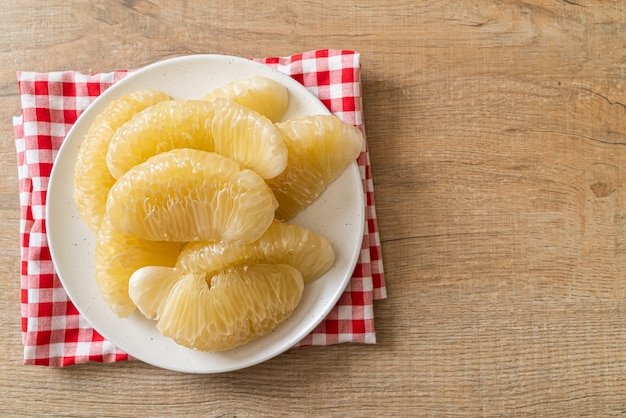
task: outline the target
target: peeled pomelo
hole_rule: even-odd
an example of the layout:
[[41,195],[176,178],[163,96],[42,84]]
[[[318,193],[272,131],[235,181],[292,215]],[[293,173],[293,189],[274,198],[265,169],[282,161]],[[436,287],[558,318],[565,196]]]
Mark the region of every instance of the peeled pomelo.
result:
[[203,273],[182,273],[175,269],[168,269],[171,277],[167,277],[167,269],[146,267],[137,271],[130,280],[131,294],[142,296],[133,299],[141,311],[148,313],[148,317],[157,319],[156,327],[165,336],[186,347],[203,351],[220,351],[234,348],[267,334],[291,315],[301,299],[304,285],[300,271],[286,264],[254,264],[229,268],[214,275]]
[[128,286],[131,275],[138,269],[145,266],[174,266],[182,244],[177,242],[157,242],[141,239],[131,235],[123,233],[115,229],[106,215],[97,233],[95,253],[95,278],[100,293],[104,300],[119,317],[128,317],[136,308],[128,293]]
[[185,272],[202,272],[213,273],[236,265],[256,263],[273,263],[288,264],[296,268],[301,272],[305,284],[317,279],[331,267],[335,259],[335,253],[329,241],[324,237],[298,225],[275,221],[258,240],[247,244],[232,244],[221,242],[193,242],[186,244],[178,257],[176,267]]
[[288,159],[287,166],[281,174],[274,178],[267,180],[279,203],[276,215],[278,219],[289,220],[311,203],[333,182],[337,179],[347,166],[357,158],[364,147],[364,137],[359,129],[331,115],[314,115],[295,118],[276,124],[282,133],[288,148]]
[[237,80],[222,87],[216,88],[202,99],[213,101],[220,98],[227,99],[254,110],[259,113],[265,116],[273,122],[278,122],[282,117],[286,111],[288,106],[288,91],[283,85],[269,78],[258,76],[252,78]]
[[269,187],[257,173],[244,167],[236,161],[211,152],[182,148],[160,153],[133,167],[118,180],[111,189],[107,202],[107,212],[114,227],[123,232],[147,240],[184,242],[204,240],[247,243],[258,239],[272,223],[277,203]]
[[171,98],[165,93],[157,90],[147,89],[126,94],[114,100],[98,115],[90,126],[78,151],[75,167],[74,180],[74,197],[80,214],[83,220],[93,233],[97,231],[104,216],[107,193],[116,180],[109,171],[106,162],[106,157],[110,141],[117,129],[133,117],[138,112],[156,103],[166,101]]
[[218,99],[211,101],[178,99],[156,104],[147,108],[117,130],[110,142],[106,158],[107,165],[113,177],[118,178],[135,166],[160,153],[180,148],[188,148],[215,152],[240,162],[247,168],[253,169],[263,178],[273,178],[283,171],[287,163],[287,148],[279,131],[269,119],[255,111],[225,99]]

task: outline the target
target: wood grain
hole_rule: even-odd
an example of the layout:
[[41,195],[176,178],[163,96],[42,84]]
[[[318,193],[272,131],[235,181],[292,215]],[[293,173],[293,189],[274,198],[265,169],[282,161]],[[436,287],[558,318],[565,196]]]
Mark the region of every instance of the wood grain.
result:
[[[175,2],[135,0],[81,2],[77,0],[40,2],[26,0],[1,7],[0,58],[1,169],[0,202],[0,325],[1,415],[126,416],[148,415],[243,416],[612,416],[626,414],[626,196],[624,164],[626,160],[626,6],[622,1],[546,0],[394,1],[255,1]],[[389,297],[375,305],[378,344],[298,349],[250,369],[210,376],[178,374],[135,362],[110,365],[90,364],[63,369],[23,366],[20,324],[19,204],[11,117],[20,111],[15,75],[18,70],[47,71],[69,69],[91,72],[138,67],[168,57],[198,53],[220,53],[251,57],[285,55],[318,48],[355,49],[362,54],[365,124],[370,148]]]

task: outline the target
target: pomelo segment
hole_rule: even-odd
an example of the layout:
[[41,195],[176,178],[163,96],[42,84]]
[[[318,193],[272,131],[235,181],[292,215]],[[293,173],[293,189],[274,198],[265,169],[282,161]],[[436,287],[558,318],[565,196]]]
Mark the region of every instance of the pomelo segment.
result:
[[267,180],[279,203],[279,207],[276,213],[277,219],[290,220],[301,210],[317,199],[327,186],[337,179],[347,166],[357,158],[364,147],[364,137],[360,130],[331,115],[315,115],[291,119],[277,124],[283,135],[289,151],[287,167],[278,177]]
[[165,93],[157,90],[148,89],[134,92],[124,95],[112,101],[95,119],[89,128],[84,140],[79,149],[75,165],[74,184],[74,197],[80,214],[83,220],[92,232],[96,233],[104,216],[107,193],[116,180],[109,172],[106,162],[106,157],[110,141],[117,129],[132,118],[135,114],[156,103],[166,101],[171,98]]
[[248,108],[223,99],[215,99],[215,115],[211,124],[211,131],[215,144],[215,152],[241,162],[245,167],[253,170],[265,179],[273,178],[280,174],[286,168],[288,157],[288,150],[283,137],[275,125],[267,118]]
[[135,166],[160,153],[179,148],[187,148],[215,152],[238,161],[246,167],[254,170],[263,178],[273,178],[283,171],[287,163],[287,148],[281,134],[271,121],[264,116],[248,108],[225,99],[218,99],[211,101],[177,99],[151,106],[138,114],[131,120],[118,129],[111,140],[106,158],[107,165],[113,177],[118,178]]
[[230,268],[211,276],[205,273],[182,273],[174,269],[169,269],[171,276],[166,278],[168,269],[145,268],[136,272],[130,280],[131,294],[138,294],[142,297],[134,299],[142,312],[148,312],[150,317],[158,318],[157,329],[165,336],[186,347],[203,351],[220,351],[234,348],[267,334],[291,315],[301,299],[304,285],[300,272],[292,266],[281,264],[255,264]]
[[138,269],[145,266],[174,266],[182,244],[175,242],[157,242],[145,240],[117,231],[110,222],[106,215],[98,231],[95,252],[95,278],[100,292],[104,300],[119,317],[128,317],[136,308],[128,293],[130,276]]
[[170,292],[173,287],[182,277],[179,272],[172,268],[154,265],[155,266],[147,266],[137,269],[130,277],[128,285],[128,294],[130,298],[144,316],[150,319],[158,319],[163,311]]
[[132,168],[119,179],[111,189],[107,202],[107,211],[115,228],[125,233],[149,240],[186,242],[203,240],[247,243],[258,239],[272,223],[277,203],[270,189],[261,177],[253,171],[245,168],[235,161],[215,153],[190,149],[176,149],[161,153]]
[[273,122],[278,122],[282,118],[286,111],[288,106],[289,98],[287,89],[281,84],[271,79],[264,77],[259,76],[247,79],[238,80],[216,89],[204,97],[203,100],[213,101],[220,98],[227,99],[249,108],[265,116]]
[[298,225],[275,221],[259,239],[249,244],[231,244],[220,242],[195,242],[186,244],[178,258],[176,267],[184,272],[206,272],[210,274],[234,266],[242,264],[261,263],[288,264],[296,268],[301,272],[305,284],[316,280],[331,267],[335,259],[335,253],[330,243],[326,238]]

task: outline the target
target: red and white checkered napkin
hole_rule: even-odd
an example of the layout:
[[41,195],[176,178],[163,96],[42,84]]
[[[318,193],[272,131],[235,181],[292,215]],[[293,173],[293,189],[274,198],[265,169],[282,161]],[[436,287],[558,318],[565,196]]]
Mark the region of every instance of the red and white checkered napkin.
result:
[[[24,363],[59,367],[91,361],[110,362],[129,359],[128,355],[103,338],[78,312],[68,297],[55,273],[46,238],[45,213],[46,192],[51,169],[58,150],[72,125],[83,110],[101,93],[128,74],[128,70],[88,75],[72,71],[44,73],[18,72],[18,83],[21,96],[22,115],[13,118],[18,161],[21,220],[20,224],[21,244],[21,304]],[[374,205],[374,197],[368,151],[358,157],[366,199],[366,225],[360,258],[346,291],[324,321],[296,346],[327,345],[345,342],[375,343],[373,300],[386,297],[381,251]],[[359,54],[353,51],[318,50],[286,57],[254,59],[293,77],[313,92],[338,117],[363,129]]]

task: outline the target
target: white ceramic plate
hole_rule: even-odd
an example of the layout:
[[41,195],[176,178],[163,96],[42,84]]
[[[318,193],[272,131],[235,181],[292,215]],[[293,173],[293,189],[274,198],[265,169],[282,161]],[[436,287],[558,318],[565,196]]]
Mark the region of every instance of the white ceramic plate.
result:
[[195,373],[215,373],[239,369],[257,364],[280,354],[296,344],[319,324],[335,304],[348,283],[360,253],[364,223],[364,205],[362,187],[358,166],[354,163],[308,208],[292,221],[327,236],[336,251],[336,263],[322,278],[306,286],[301,302],[290,318],[271,333],[245,345],[228,351],[213,353],[199,352],[182,347],[160,334],[152,322],[136,312],[126,319],[119,319],[103,301],[95,284],[93,260],[95,240],[80,218],[73,196],[74,162],[85,133],[95,117],[112,100],[123,94],[146,88],[160,89],[173,97],[190,99],[199,98],[215,88],[236,80],[260,75],[276,80],[288,88],[290,104],[285,119],[302,115],[328,113],[327,109],[314,95],[293,79],[264,65],[242,58],[218,55],[193,55],[161,61],[132,73],[102,94],[80,117],[67,136],[57,156],[50,179],[46,212],[48,241],[56,270],[65,289],[81,314],[108,340],[135,358],[156,366],[172,370]]

